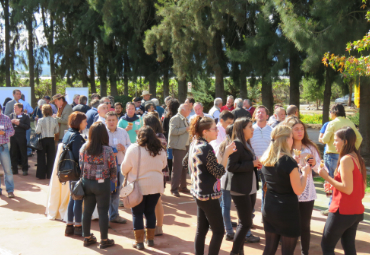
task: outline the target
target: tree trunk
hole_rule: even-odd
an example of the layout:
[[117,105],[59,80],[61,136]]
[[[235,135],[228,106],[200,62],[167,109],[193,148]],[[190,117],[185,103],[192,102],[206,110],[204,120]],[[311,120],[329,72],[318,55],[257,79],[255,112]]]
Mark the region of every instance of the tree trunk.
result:
[[50,66],[51,82],[52,88],[51,86],[52,94],[53,95],[57,94],[56,83],[55,63],[54,48],[54,20],[52,12],[50,15],[50,32],[49,47],[48,45],[49,50],[50,60]]
[[26,25],[28,33],[28,55],[29,75],[29,82],[31,89],[31,105],[34,105],[35,101],[36,103],[35,93],[34,74],[34,62],[33,43],[33,28],[32,23],[33,19],[33,15],[31,12],[28,16],[26,23]]
[[247,64],[245,63],[241,63],[240,78],[240,94],[241,98],[246,99],[248,98],[247,83]]
[[235,88],[240,90],[240,95],[239,93],[238,97],[242,94],[242,90],[240,82],[240,73],[239,64],[236,62],[231,62],[231,78],[234,84],[234,86]]
[[114,97],[118,95],[117,84],[117,79],[116,74],[117,73],[113,72],[110,75],[110,85],[111,91],[110,95],[112,95]]
[[88,81],[87,70],[85,70],[87,69],[83,70],[81,79],[82,81],[82,86],[84,87],[88,87]]
[[164,99],[169,96],[169,75],[168,70],[166,70],[163,75],[163,94],[164,98],[162,99]]
[[9,7],[9,0],[4,0],[4,4],[3,7],[4,11],[5,27],[5,58],[6,78],[6,85],[7,87],[11,87],[10,70],[10,34]]
[[90,79],[91,93],[96,93],[95,75],[95,62],[94,49],[92,53],[90,56]]
[[360,130],[359,130],[363,138],[363,140],[361,146],[361,153],[364,157],[368,158],[370,155],[370,120],[369,116],[370,108],[370,77],[361,77],[360,84],[360,114],[359,118],[360,118],[359,124]]
[[298,53],[293,44],[290,47],[289,69],[290,83],[290,94],[289,103],[290,105],[294,105],[298,107],[298,110],[300,107],[300,96],[299,83],[301,79],[301,72],[300,70],[301,66],[300,59]]
[[149,80],[149,93],[150,93],[152,98],[155,98],[156,96],[156,90],[157,82],[157,78],[155,73],[151,73],[153,74],[150,74],[148,78]]
[[124,65],[124,95],[129,96],[129,84],[128,77],[130,70],[129,58],[127,52],[127,47],[123,55]]
[[187,91],[186,78],[182,78],[184,79],[179,79],[178,82],[178,99],[180,103],[184,103],[186,99],[187,95]]
[[323,124],[329,121],[329,113],[331,94],[332,94],[331,91],[332,82],[333,82],[334,71],[331,67],[327,67],[326,69],[325,86],[324,94],[323,111]]
[[348,87],[349,85],[349,93],[348,106],[351,106],[353,102],[352,101],[353,86],[354,82],[352,79],[351,82],[350,80]]
[[262,96],[262,104],[268,109],[271,114],[273,113],[273,99],[272,86],[272,82],[270,73],[266,73],[262,75],[262,90],[261,88]]
[[213,68],[215,75],[215,97],[219,97],[223,99],[224,103],[226,101],[224,97],[224,89],[223,72],[221,66],[218,64],[216,64]]

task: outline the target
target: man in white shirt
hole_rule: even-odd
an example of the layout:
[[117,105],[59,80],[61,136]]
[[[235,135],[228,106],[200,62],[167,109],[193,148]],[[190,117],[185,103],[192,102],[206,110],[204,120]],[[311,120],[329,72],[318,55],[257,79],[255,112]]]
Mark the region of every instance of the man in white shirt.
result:
[[219,121],[216,126],[218,130],[217,139],[210,142],[210,144],[213,148],[215,152],[215,155],[217,155],[221,143],[226,140],[226,129],[229,125],[233,124],[234,120],[234,116],[230,111],[226,110],[219,115]]
[[[118,178],[117,187],[122,187],[123,180],[123,176],[120,170],[120,166],[124,158],[125,151],[131,144],[130,139],[126,130],[119,127],[117,127],[118,121],[118,115],[114,112],[108,112],[106,115],[105,122],[107,129],[109,137],[109,145],[117,150],[116,156],[118,165],[117,166],[117,176]],[[109,210],[109,221],[116,223],[125,224],[127,221],[119,215],[118,209],[120,200],[119,198],[120,188],[117,188],[116,194],[111,193],[111,196]]]
[[210,114],[215,121],[217,125],[217,122],[218,124],[220,113],[221,113],[220,109],[222,106],[222,98],[216,98],[214,101],[214,106],[210,109],[209,114],[209,116]]
[[194,98],[190,97],[189,97],[185,100],[185,104],[189,106],[190,112],[190,113],[187,118],[190,122],[190,118],[195,115],[195,112],[193,108],[195,103],[195,102]]
[[212,118],[212,116],[203,112],[203,107],[202,103],[198,102],[195,103],[193,108],[194,108],[195,115],[191,116],[189,120],[190,124],[192,120],[192,119],[196,117],[196,116],[207,117]]
[[94,122],[101,121],[103,123],[105,123],[105,117],[108,111],[108,106],[105,104],[100,104],[97,109],[98,109],[98,115],[95,117]]

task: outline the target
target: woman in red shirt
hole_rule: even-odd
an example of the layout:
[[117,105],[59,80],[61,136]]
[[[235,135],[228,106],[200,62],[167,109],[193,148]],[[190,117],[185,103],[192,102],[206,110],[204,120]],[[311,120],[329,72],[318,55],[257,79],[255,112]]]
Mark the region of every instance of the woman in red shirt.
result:
[[355,243],[356,232],[359,222],[363,220],[364,207],[362,201],[365,193],[366,179],[366,170],[364,162],[355,145],[356,139],[356,135],[352,128],[347,127],[339,130],[335,134],[334,141],[334,145],[341,157],[334,174],[334,178],[330,177],[324,168],[320,168],[319,173],[331,186],[333,190],[333,195],[332,202],[329,209],[329,213],[324,230],[321,246],[324,255],[334,255],[334,249],[340,238],[345,254],[356,254]]

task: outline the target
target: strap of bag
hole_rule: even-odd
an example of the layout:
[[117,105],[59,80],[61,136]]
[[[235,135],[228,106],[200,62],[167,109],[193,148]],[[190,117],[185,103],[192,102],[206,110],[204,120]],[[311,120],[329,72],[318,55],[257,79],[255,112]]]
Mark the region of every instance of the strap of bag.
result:
[[138,166],[136,180],[138,180],[140,167],[141,157],[141,146],[139,146],[139,151]]

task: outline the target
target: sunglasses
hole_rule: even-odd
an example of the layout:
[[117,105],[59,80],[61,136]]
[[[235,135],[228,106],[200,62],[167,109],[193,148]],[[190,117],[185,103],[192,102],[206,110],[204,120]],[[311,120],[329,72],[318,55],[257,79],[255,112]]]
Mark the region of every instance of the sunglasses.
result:
[[108,104],[107,105],[112,103],[109,102],[105,102],[104,104]]

